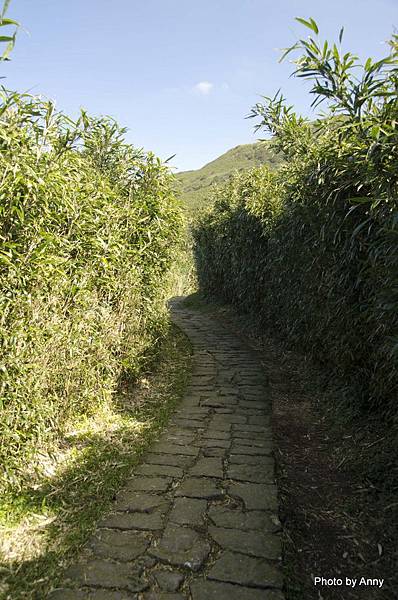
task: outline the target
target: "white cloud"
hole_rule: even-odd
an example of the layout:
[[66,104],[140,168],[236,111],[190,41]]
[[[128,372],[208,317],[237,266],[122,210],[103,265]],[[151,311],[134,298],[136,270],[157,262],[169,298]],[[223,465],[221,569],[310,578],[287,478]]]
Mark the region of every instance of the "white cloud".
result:
[[194,87],[195,90],[204,95],[208,95],[212,89],[213,88],[213,84],[207,81],[204,81],[197,83]]

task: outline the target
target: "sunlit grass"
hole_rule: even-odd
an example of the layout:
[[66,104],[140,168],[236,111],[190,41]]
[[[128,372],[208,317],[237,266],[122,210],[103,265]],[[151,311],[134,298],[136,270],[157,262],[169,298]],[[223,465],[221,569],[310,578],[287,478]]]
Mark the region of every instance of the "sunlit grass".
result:
[[17,496],[4,498],[0,510],[0,546],[3,582],[0,591],[1,600],[41,599],[60,577],[63,568],[73,559],[100,517],[108,507],[115,493],[122,485],[146,448],[167,421],[171,411],[181,397],[190,373],[190,346],[185,337],[173,327],[162,347],[152,374],[148,373],[136,384],[126,381],[113,401],[100,407],[95,414],[70,421],[56,447],[43,457],[42,477]]

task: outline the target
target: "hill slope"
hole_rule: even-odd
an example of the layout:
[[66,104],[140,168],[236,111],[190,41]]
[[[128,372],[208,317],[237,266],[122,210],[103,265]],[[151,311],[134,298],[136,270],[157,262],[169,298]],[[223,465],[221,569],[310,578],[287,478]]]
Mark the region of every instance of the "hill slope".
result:
[[247,170],[252,167],[262,164],[268,164],[271,168],[275,168],[281,163],[281,159],[273,153],[269,146],[269,142],[258,142],[251,144],[239,145],[223,154],[200,169],[187,171],[176,174],[178,185],[178,191],[181,195],[190,213],[204,204],[206,196],[212,183],[219,183],[224,180],[235,171]]

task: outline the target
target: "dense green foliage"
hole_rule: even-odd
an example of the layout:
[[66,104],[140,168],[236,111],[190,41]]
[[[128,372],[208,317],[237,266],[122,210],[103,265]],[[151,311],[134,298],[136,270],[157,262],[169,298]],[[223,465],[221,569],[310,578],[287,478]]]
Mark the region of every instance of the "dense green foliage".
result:
[[273,146],[287,162],[274,174],[265,167],[256,168],[247,174],[236,175],[212,193],[213,206],[200,217],[195,229],[196,253],[200,285],[206,293],[218,296],[257,316],[284,336],[291,343],[310,352],[326,366],[330,373],[347,383],[347,399],[351,404],[390,418],[395,418],[398,377],[398,114],[398,49],[396,36],[391,40],[391,55],[376,63],[370,59],[361,67],[352,53],[343,53],[335,45],[319,44],[317,25],[312,20],[303,22],[315,35],[299,42],[289,51],[299,50],[296,75],[312,79],[315,105],[325,99],[329,110],[314,124],[296,115],[280,94],[253,108],[252,116],[261,118],[259,125],[273,135]]
[[156,343],[167,327],[164,306],[166,278],[181,228],[181,211],[171,192],[171,177],[166,167],[153,155],[141,153],[123,141],[124,132],[111,119],[91,119],[84,112],[77,123],[56,112],[52,103],[3,90],[0,109],[0,240],[0,284],[2,291],[0,302],[1,388],[2,415],[0,461],[5,467],[5,484],[17,486],[22,480],[21,465],[37,456],[36,447],[45,452],[47,442],[58,433],[73,415],[92,412],[99,405],[110,400],[125,373],[135,376],[156,347]]
[[178,184],[178,189],[188,213],[194,215],[198,209],[206,203],[206,199],[212,185],[221,183],[227,180],[230,175],[237,171],[240,172],[262,164],[266,164],[272,169],[277,168],[281,161],[280,157],[271,149],[268,142],[262,143],[240,145],[228,151],[198,170],[195,170],[177,173],[176,177]]

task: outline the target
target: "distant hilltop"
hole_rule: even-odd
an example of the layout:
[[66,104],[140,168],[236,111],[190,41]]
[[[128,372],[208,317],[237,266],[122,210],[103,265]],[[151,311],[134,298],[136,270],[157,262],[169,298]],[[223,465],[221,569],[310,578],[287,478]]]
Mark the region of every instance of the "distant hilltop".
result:
[[221,182],[227,179],[229,175],[236,171],[243,171],[262,164],[267,164],[272,168],[276,168],[281,163],[281,159],[271,150],[269,141],[251,143],[249,144],[239,145],[229,150],[200,169],[181,172],[176,174],[177,181],[179,182],[178,191],[182,198],[187,208],[188,212],[194,211],[205,204],[207,195],[212,184]]

